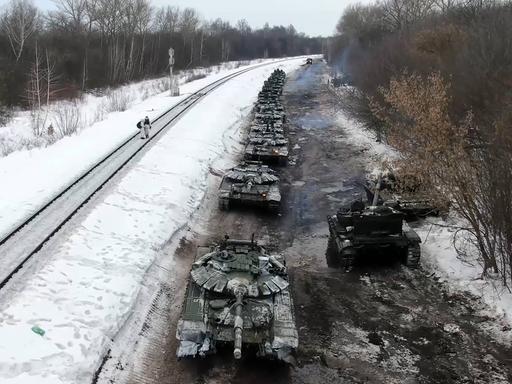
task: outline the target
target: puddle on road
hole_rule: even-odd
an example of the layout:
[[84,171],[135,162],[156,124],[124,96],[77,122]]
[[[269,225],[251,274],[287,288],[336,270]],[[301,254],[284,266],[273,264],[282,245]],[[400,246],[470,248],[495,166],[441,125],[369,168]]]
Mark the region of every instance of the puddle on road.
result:
[[296,120],[296,124],[305,130],[325,129],[333,126],[334,124],[331,118],[317,114],[308,114],[301,117]]

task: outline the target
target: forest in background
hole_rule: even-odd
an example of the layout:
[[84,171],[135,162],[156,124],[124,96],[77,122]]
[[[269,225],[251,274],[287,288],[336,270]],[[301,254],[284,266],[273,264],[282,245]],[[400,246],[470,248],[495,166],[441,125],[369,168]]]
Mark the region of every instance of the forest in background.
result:
[[153,7],[150,0],[55,0],[56,10],[45,12],[39,9],[29,0],[12,0],[0,12],[0,108],[5,115],[11,106],[27,106],[38,109],[42,103],[63,98],[73,98],[90,89],[115,86],[136,80],[165,74],[168,70],[168,48],[175,48],[175,70],[216,64],[226,61],[289,56],[321,52],[323,38],[311,38],[296,31],[292,25],[287,27],[266,25],[260,29],[252,29],[245,20],[241,20],[234,26],[223,20],[206,21],[193,8]]
[[479,252],[483,275],[499,275],[506,286],[512,283],[512,21],[512,4],[508,1],[478,0],[385,0],[371,5],[352,5],[345,10],[338,23],[336,36],[331,39],[328,58],[331,64],[338,68],[353,87],[347,87],[342,107],[349,115],[361,121],[381,138],[400,151],[401,157],[395,165],[405,181],[404,189],[420,189],[440,204],[449,206],[467,224],[455,229],[454,243],[461,258],[466,258],[475,247]]

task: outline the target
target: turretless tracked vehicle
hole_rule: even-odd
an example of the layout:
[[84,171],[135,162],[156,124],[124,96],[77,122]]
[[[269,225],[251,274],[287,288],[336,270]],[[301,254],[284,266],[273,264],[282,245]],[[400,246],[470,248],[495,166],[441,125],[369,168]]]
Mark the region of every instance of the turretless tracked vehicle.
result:
[[292,362],[294,352],[298,345],[298,335],[295,324],[292,299],[289,289],[287,270],[282,259],[267,254],[264,248],[252,240],[231,240],[227,238],[219,245],[205,251],[199,247],[198,257],[192,266],[190,282],[187,289],[182,316],[178,323],[176,336],[180,343],[177,352],[178,358],[204,356],[215,353],[221,345],[232,346],[235,359],[241,359],[243,351],[254,350],[258,356]]
[[219,189],[219,208],[223,210],[227,210],[234,204],[262,206],[276,213],[279,209],[281,197],[279,186],[279,178],[273,170],[259,162],[253,162],[247,161],[228,171],[224,176]]
[[405,215],[388,206],[377,205],[378,195],[377,187],[372,206],[367,206],[361,201],[356,201],[349,207],[340,209],[337,214],[328,217],[328,222],[330,235],[327,256],[328,264],[332,266],[340,266],[350,270],[359,258],[370,254],[374,257],[379,256],[387,258],[398,256],[403,263],[412,268],[417,268],[419,264],[421,239],[414,230],[409,227],[405,220]]

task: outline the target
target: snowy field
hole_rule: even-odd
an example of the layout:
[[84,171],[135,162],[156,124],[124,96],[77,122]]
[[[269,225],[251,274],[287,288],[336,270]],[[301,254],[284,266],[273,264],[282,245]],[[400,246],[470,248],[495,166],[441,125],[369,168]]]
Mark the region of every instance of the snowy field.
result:
[[[464,261],[458,258],[453,243],[456,228],[464,226],[463,220],[450,216],[445,220],[438,218],[427,218],[422,225],[414,227],[422,239],[421,249],[422,253],[421,262],[422,266],[429,271],[442,282],[446,283],[450,290],[457,292],[468,292],[482,299],[491,311],[490,315],[499,319],[497,327],[509,329],[512,324],[512,293],[507,290],[499,279],[481,278],[481,266],[478,265],[476,255],[469,255],[468,259]],[[391,147],[383,143],[376,142],[375,135],[362,127],[359,123],[348,117],[341,111],[336,119],[347,135],[346,140],[353,145],[367,151],[369,157],[368,172],[375,173],[381,167],[382,163],[396,159],[399,154]]]
[[[105,120],[114,109],[127,110],[147,99],[163,92],[168,89],[169,80],[168,76],[131,83],[120,87],[91,90],[85,93],[74,102],[59,101],[50,104],[49,108],[45,109],[48,113],[45,128],[52,124],[56,132],[53,141],[44,130],[42,137],[36,137],[32,128],[31,112],[21,110],[14,112],[11,120],[5,125],[0,125],[0,158],[16,151],[51,145],[54,140],[60,137],[58,128],[59,123],[56,119],[59,110],[71,106],[76,106],[79,119],[79,131],[87,128],[100,121]],[[209,67],[201,67],[180,71],[176,75],[180,86],[195,80],[213,76],[217,74],[225,74],[236,69],[272,60],[256,59],[257,60],[227,62]]]
[[[288,72],[298,68],[305,59],[298,59],[257,69],[234,79],[204,99],[163,136],[126,172],[95,198],[95,205],[81,213],[79,222],[73,221],[70,228],[43,251],[44,261],[23,283],[17,282],[18,291],[3,296],[0,308],[0,383],[5,384],[31,384],[89,383],[115,335],[128,317],[144,279],[144,274],[170,237],[187,223],[198,207],[206,191],[209,167],[225,154],[223,137],[238,131],[244,113],[248,113],[264,81],[277,66]],[[2,190],[0,213],[12,204],[27,213],[35,206],[24,206],[41,195],[47,196],[59,189],[112,147],[135,132],[134,122],[143,114],[155,115],[179,100],[162,94],[147,100],[126,112],[116,114],[73,137],[67,138],[48,148],[14,153],[0,160],[1,176],[17,186],[6,184],[9,191]],[[191,92],[224,75],[220,74],[186,85],[181,91]],[[30,329],[35,325],[46,331],[43,337]],[[12,200],[4,204],[5,195]],[[23,188],[17,195],[14,191]]]
[[[140,95],[132,102],[132,107],[126,111],[104,114],[101,121],[92,124],[75,135],[66,137],[49,146],[16,151],[4,157],[0,157],[0,178],[2,185],[0,192],[0,238],[3,238],[6,234],[62,190],[73,180],[87,170],[99,160],[137,131],[136,122],[147,115],[152,119],[183,99],[188,95],[225,76],[245,68],[257,65],[264,61],[258,60],[247,66],[238,67],[238,63],[228,63],[211,71],[212,75],[181,85],[181,97],[170,97],[167,91],[142,100],[142,89],[148,89],[155,80],[151,80],[126,86],[118,92]],[[89,95],[81,109],[85,119],[102,111],[103,98]],[[9,128],[1,127],[0,132],[11,130],[23,131],[29,128],[28,111],[15,118]],[[198,69],[190,74],[194,76],[204,74],[205,70]],[[23,135],[14,137],[23,142]]]

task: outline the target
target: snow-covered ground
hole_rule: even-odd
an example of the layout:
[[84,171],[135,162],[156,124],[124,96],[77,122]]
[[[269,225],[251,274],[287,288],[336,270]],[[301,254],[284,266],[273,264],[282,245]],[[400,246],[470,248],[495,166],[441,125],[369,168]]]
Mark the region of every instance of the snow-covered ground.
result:
[[[304,62],[300,59],[256,69],[232,80],[204,99],[162,137],[117,181],[95,198],[95,205],[82,214],[83,218],[50,246],[43,249],[44,263],[22,283],[16,284],[22,288],[3,296],[0,308],[0,382],[7,384],[52,383],[89,383],[116,333],[128,317],[144,279],[144,274],[169,238],[187,223],[199,205],[207,188],[207,178],[210,165],[225,154],[223,137],[237,131],[243,115],[248,113],[263,82],[277,66],[289,72]],[[54,184],[63,185],[62,179],[76,174],[84,163],[90,163],[115,144],[135,131],[133,121],[151,108],[154,115],[168,106],[171,100],[163,94],[122,114],[117,114],[75,137],[67,138],[49,148],[14,154],[3,159],[7,162],[18,154],[18,174],[20,167],[34,177],[43,172],[35,181],[25,181],[25,187],[47,194]],[[15,172],[4,172],[5,176],[18,183],[30,177],[14,177]],[[35,325],[46,331],[43,337],[30,329]],[[66,167],[68,161],[70,170],[52,170],[52,166]],[[213,78],[191,85],[195,90]],[[34,195],[26,192],[23,198],[28,202]],[[31,170],[29,165],[38,167],[38,171]],[[18,203],[24,199],[11,197]],[[6,164],[0,161],[2,170]]]
[[[104,114],[101,121],[96,122],[74,135],[66,137],[49,146],[17,151],[0,158],[0,179],[2,183],[0,190],[0,239],[18,224],[66,187],[69,183],[137,131],[136,122],[146,115],[152,119],[180,101],[188,95],[221,78],[242,69],[260,64],[262,60],[258,60],[240,68],[235,62],[216,69],[209,76],[181,85],[181,97],[170,97],[167,91],[142,100],[141,96],[135,97],[127,111]],[[89,95],[81,110],[85,117],[103,113],[102,104],[105,98]],[[155,80],[150,80],[145,82],[129,85],[117,91],[121,93],[142,95],[142,89],[147,89]],[[12,121],[16,128],[23,131],[23,126],[29,124],[26,112]],[[199,75],[207,70],[197,70],[191,75]],[[0,128],[1,133],[7,128]],[[275,60],[265,60],[271,62]]]
[[[106,119],[113,109],[128,109],[150,97],[164,92],[168,87],[169,81],[168,76],[136,82],[113,89],[105,89],[93,90],[86,93],[74,103],[64,102],[52,103],[49,108],[45,128],[52,124],[56,130],[55,137],[60,137],[56,118],[57,112],[65,106],[76,105],[76,112],[80,117],[79,130],[86,129],[95,123]],[[53,141],[44,130],[42,137],[36,137],[31,124],[32,119],[30,111],[16,111],[11,120],[4,126],[0,125],[0,157],[4,156],[15,151],[50,145]],[[176,75],[180,85],[205,77],[232,71],[238,68],[269,61],[262,59],[247,61],[232,61],[209,67],[202,67],[180,71]]]
[[[464,227],[463,221],[450,215],[446,220],[439,218],[429,218],[421,225],[415,228],[422,240],[421,248],[422,254],[421,265],[435,275],[441,281],[446,283],[449,288],[455,292],[469,292],[474,295],[481,298],[493,315],[499,319],[498,326],[509,328],[512,324],[512,295],[499,279],[481,278],[481,268],[478,264],[476,254],[470,255],[464,260],[459,259],[453,244],[456,228]],[[377,143],[374,134],[363,128],[361,124],[347,117],[345,113],[339,112],[337,120],[347,135],[346,140],[353,145],[367,151],[369,157],[368,172],[372,173],[381,167],[383,162],[391,161],[399,155],[394,149],[383,143]]]

